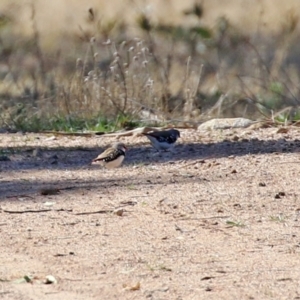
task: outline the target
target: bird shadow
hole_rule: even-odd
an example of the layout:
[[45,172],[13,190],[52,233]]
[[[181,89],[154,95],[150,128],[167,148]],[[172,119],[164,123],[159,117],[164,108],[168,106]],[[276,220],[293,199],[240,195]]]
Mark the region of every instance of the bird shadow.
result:
[[[18,172],[29,172],[33,170],[80,170],[84,169],[87,171],[91,168],[98,168],[98,166],[90,166],[91,162],[100,152],[105,150],[98,147],[67,147],[47,148],[40,147],[38,153],[36,153],[36,147],[30,147],[6,148],[2,146],[0,149],[0,153],[4,153],[0,162],[0,199],[5,199],[8,197],[15,195],[36,193],[38,190],[50,185],[55,188],[62,189],[69,193],[83,189],[87,190],[91,189],[104,188],[112,188],[117,185],[122,187],[135,182],[134,176],[128,176],[109,180],[104,177],[84,181],[79,178],[73,180],[67,179],[57,179],[50,175],[46,180],[30,179],[25,181],[17,178]],[[178,143],[172,152],[158,152],[147,144],[131,145],[126,155],[124,165],[127,169],[140,164],[158,164],[183,161],[191,161],[201,159],[212,159],[233,156],[242,156],[275,153],[298,153],[300,148],[300,140],[287,140],[283,139],[261,140],[254,138],[238,141],[224,140],[224,141],[212,143]],[[144,178],[145,184],[154,184],[149,174]],[[13,178],[10,174],[11,170],[15,172]],[[135,183],[141,186],[141,181]]]
[[203,159],[212,159],[233,156],[240,156],[264,154],[275,153],[298,153],[300,150],[300,140],[287,140],[283,138],[271,140],[260,140],[256,138],[251,139],[245,139],[238,141],[225,140],[220,142],[206,143],[193,143],[177,144],[172,152],[165,151],[158,152],[152,148],[147,147],[141,148],[132,148],[125,163],[132,164],[136,162],[145,163],[164,163],[172,160],[173,162],[185,160],[185,161]]
[[[175,146],[172,151],[161,151],[159,152],[147,144],[143,144],[131,145],[126,153],[126,157],[123,165],[128,166],[139,164],[158,164],[170,162],[195,160],[202,159],[212,159],[233,156],[239,156],[263,154],[274,153],[298,153],[300,150],[300,140],[287,140],[283,138],[268,140],[261,140],[254,138],[252,139],[245,139],[238,141],[224,140],[219,142],[205,143],[180,143]],[[0,152],[5,154],[0,155],[0,172],[10,171],[35,170],[70,170],[79,169],[90,166],[92,161],[105,148],[93,147],[52,147],[54,148],[39,147],[37,152],[37,147],[14,147],[6,148],[2,146]]]
[[[78,195],[79,190],[82,197],[86,192],[98,190],[101,195],[106,195],[117,188],[123,188],[137,191],[137,193],[143,192],[144,188],[149,187],[153,188],[153,192],[160,186],[164,186],[167,182],[170,184],[181,184],[197,178],[191,177],[183,176],[180,179],[178,176],[170,181],[171,174],[160,175],[158,177],[156,173],[142,175],[133,177],[125,176],[120,176],[113,178],[107,178],[105,175],[97,178],[89,178],[82,179],[83,177],[75,179],[68,178],[64,179],[53,177],[38,179],[34,179],[30,177],[26,180],[15,178],[2,183],[2,187],[6,187],[0,191],[0,198],[1,202],[5,201],[22,201],[34,199],[36,202],[38,195],[47,197],[48,196],[52,197],[62,195],[70,195],[74,194]],[[64,202],[66,198],[70,200],[73,198],[68,197],[64,197]],[[203,179],[198,178],[198,182]]]

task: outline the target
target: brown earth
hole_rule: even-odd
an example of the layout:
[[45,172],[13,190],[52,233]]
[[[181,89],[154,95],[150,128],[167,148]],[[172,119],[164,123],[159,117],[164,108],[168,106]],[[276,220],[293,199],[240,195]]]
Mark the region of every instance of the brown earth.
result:
[[[0,299],[249,299],[300,299],[300,240],[299,231],[300,193],[299,164],[300,134],[298,128],[290,128],[285,132],[279,133],[277,128],[212,131],[207,133],[184,130],[174,153],[156,154],[143,137],[129,137],[121,139],[131,147],[122,168],[111,170],[102,169],[98,166],[90,166],[89,162],[109,144],[116,141],[112,138],[56,136],[37,134],[1,134],[0,147],[1,154],[0,169],[0,236]],[[52,275],[58,280],[56,284],[43,284],[46,275]],[[19,283],[26,274],[33,277],[30,283]]]

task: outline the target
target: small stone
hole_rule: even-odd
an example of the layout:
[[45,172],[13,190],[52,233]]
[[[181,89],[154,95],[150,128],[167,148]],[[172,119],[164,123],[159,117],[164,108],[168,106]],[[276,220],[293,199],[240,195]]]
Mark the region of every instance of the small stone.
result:
[[113,213],[118,216],[122,216],[124,212],[124,209],[120,208],[119,208],[115,210],[114,211]]
[[53,136],[46,138],[45,141],[52,141],[58,139],[54,136]]
[[34,157],[38,157],[42,156],[42,152],[41,149],[37,148],[33,150],[32,155]]
[[279,192],[275,195],[275,199],[279,199],[284,196],[285,196],[285,192]]
[[254,123],[253,121],[245,118],[221,118],[219,119],[213,119],[205,122],[198,126],[198,131],[205,130],[228,129],[233,128],[244,128],[248,127]]
[[46,276],[46,278],[44,282],[46,284],[53,284],[57,283],[57,281],[55,277],[51,275],[47,275],[49,276]]

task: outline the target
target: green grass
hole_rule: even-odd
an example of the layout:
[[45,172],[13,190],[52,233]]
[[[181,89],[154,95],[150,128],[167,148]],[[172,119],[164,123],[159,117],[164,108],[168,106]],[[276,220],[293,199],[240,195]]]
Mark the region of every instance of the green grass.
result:
[[270,220],[274,222],[285,223],[287,219],[287,217],[281,214],[280,214],[276,216],[270,216]]
[[20,114],[14,118],[10,124],[9,129],[26,132],[54,131],[71,132],[93,131],[100,132],[113,132],[118,130],[125,129],[129,130],[138,127],[148,125],[138,120],[136,120],[132,117],[128,115],[118,115],[114,118],[108,118],[104,116],[98,116],[86,118],[74,116],[73,117],[61,115],[62,116],[53,116],[50,118],[44,118],[36,116],[28,116],[24,114]]
[[226,224],[232,227],[244,227],[246,226],[243,222],[239,221],[228,221],[230,220],[226,221]]

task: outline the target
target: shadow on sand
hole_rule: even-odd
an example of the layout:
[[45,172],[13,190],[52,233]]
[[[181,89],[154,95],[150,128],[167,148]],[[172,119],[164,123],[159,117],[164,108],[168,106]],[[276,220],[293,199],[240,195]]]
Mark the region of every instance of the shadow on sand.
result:
[[[173,152],[158,152],[147,144],[130,147],[126,154],[124,165],[147,164],[154,164],[165,163],[169,161],[175,162],[185,160],[185,161],[203,159],[211,159],[232,156],[240,156],[260,154],[265,154],[277,152],[282,153],[298,153],[300,150],[300,140],[288,141],[284,139],[272,140],[247,139],[240,141],[235,141],[225,140],[221,142],[201,144],[202,143],[180,144],[176,145]],[[8,148],[0,147],[0,152],[8,152],[4,156],[8,157],[11,161],[0,161],[1,171],[10,170],[15,170],[48,169],[52,170],[57,169],[76,169],[90,165],[92,159],[96,157],[105,148],[93,147],[95,148],[83,147],[67,147],[47,148],[39,147],[38,155],[34,153],[36,147],[27,147]]]
[[[63,179],[57,180],[49,175],[48,182],[30,179],[23,181],[16,178],[10,178],[9,172],[29,172],[33,170],[78,170],[82,169],[89,170],[91,160],[99,154],[103,149],[96,148],[74,147],[46,149],[41,147],[38,154],[33,153],[36,147],[16,148],[6,148],[0,147],[0,151],[8,153],[4,155],[11,159],[7,161],[0,161],[0,200],[12,195],[29,194],[35,193],[46,185],[57,186],[58,188],[67,190],[70,192],[80,189],[86,189],[88,190],[101,187],[125,186],[134,183],[135,178],[129,178],[103,179],[95,178],[95,180],[86,180],[82,181],[80,178],[72,180],[68,179]],[[288,141],[284,139],[272,140],[268,140],[248,139],[250,140],[234,141],[226,140],[221,142],[201,144],[202,143],[188,144],[177,144],[173,152],[164,152],[158,153],[148,145],[131,146],[128,151],[124,165],[128,167],[140,164],[146,165],[150,165],[180,161],[187,161],[200,160],[205,158],[206,160],[231,156],[240,156],[260,154],[265,154],[277,152],[282,153],[298,153],[300,149],[300,140]],[[154,184],[150,176],[141,180],[147,184]]]

